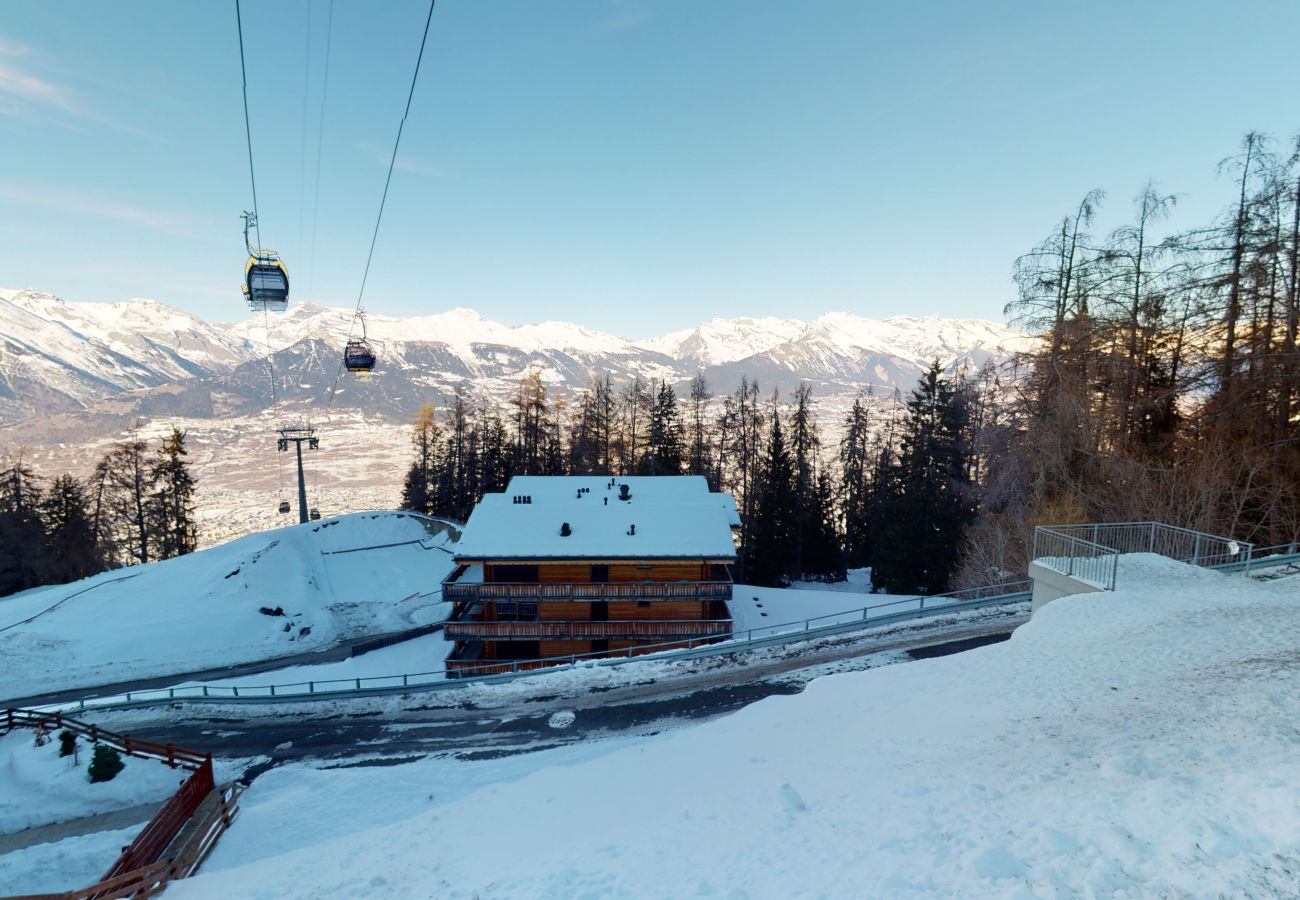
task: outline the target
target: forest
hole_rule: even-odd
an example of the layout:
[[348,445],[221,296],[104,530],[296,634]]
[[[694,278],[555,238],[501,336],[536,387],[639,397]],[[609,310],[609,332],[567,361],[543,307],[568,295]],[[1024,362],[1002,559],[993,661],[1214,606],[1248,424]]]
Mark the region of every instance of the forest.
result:
[[1106,194],[1092,190],[1013,265],[1014,298],[1006,306],[1007,317],[1040,339],[1033,350],[981,371],[942,371],[936,362],[906,398],[859,398],[846,417],[835,447],[823,442],[811,390],[806,384],[784,399],[747,380],[734,392],[715,398],[699,376],[678,396],[672,384],[636,381],[618,386],[598,373],[571,404],[549,395],[539,372],[526,377],[507,409],[455,396],[440,419],[427,405],[413,423],[414,458],[402,488],[405,507],[463,520],[484,492],[502,490],[511,474],[696,474],[736,496],[742,514],[737,577],[770,586],[796,579],[837,580],[850,568],[869,566],[878,590],[928,593],[1023,578],[1034,525],[1065,522],[1156,520],[1268,545],[1295,542],[1300,532],[1300,140],[1280,149],[1268,136],[1251,132],[1219,167],[1231,195],[1216,220],[1182,231],[1161,230],[1178,200],[1150,182],[1138,192],[1122,225],[1100,236],[1092,231]]
[[122,566],[175,557],[196,550],[198,541],[195,519],[195,480],[186,461],[185,432],[175,426],[152,453],[145,441],[134,435],[112,446],[94,467],[92,476],[83,480],[65,472],[44,483],[18,454],[11,454],[0,472],[0,596],[48,584],[66,583]]

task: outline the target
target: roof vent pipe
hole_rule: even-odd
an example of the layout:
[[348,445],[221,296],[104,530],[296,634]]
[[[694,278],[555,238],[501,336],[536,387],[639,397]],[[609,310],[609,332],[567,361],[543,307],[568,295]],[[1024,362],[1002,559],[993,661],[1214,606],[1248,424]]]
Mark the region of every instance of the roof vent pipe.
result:
[[630,500],[630,489],[628,484],[624,483],[619,486],[620,490],[618,499],[622,501]]
[[566,537],[572,535],[572,530],[568,522],[563,522],[561,526],[560,533],[561,537]]

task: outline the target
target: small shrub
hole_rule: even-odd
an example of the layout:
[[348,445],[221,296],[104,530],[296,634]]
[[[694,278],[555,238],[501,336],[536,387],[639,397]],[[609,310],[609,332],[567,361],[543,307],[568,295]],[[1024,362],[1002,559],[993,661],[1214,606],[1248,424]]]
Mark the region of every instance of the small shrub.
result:
[[75,734],[68,730],[62,730],[59,735],[59,740],[60,748],[59,753],[60,757],[72,756],[75,752],[77,739]]
[[97,743],[94,748],[92,759],[88,770],[91,783],[110,781],[125,768],[117,749]]

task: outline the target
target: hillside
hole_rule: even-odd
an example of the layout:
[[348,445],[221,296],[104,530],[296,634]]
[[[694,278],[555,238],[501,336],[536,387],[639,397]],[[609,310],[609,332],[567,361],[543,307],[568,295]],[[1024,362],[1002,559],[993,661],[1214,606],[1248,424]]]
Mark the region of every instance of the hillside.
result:
[[327,770],[292,764],[260,776],[242,800],[243,812],[198,877],[171,887],[178,900],[211,896],[668,897],[1004,897],[1294,896],[1300,856],[1300,814],[1293,797],[1300,770],[1295,723],[1300,707],[1294,580],[1264,584],[1140,555],[1126,558],[1122,590],[1064,598],[1048,605],[1008,641],[961,654],[817,679],[801,694],[767,698],[724,718],[662,734],[592,742],[500,759],[431,759],[394,767]]
[[[443,524],[410,513],[358,513],[255,534],[183,557],[105,573],[80,582],[37,589],[0,600],[0,681],[5,697],[16,698],[32,694],[178,673],[299,653],[365,635],[392,631],[437,620],[440,612],[440,581],[450,569],[452,534]],[[283,615],[262,615],[261,608],[282,608]]]

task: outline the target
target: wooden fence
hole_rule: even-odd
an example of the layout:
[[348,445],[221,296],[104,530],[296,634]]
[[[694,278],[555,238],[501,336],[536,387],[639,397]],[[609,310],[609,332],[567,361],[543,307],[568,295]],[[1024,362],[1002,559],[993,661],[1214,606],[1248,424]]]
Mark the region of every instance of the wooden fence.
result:
[[[56,731],[66,730],[140,758],[155,759],[171,767],[189,770],[191,774],[164,804],[96,884],[75,891],[27,896],[24,900],[110,900],[116,898],[157,896],[170,880],[194,874],[237,813],[237,801],[243,787],[235,783],[216,788],[211,755],[123,735],[55,713],[45,713],[7,708],[0,720],[0,734],[18,727]],[[166,859],[161,859],[171,848],[172,854]]]

